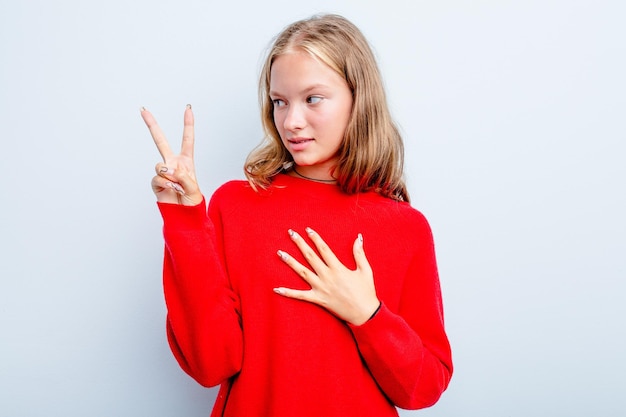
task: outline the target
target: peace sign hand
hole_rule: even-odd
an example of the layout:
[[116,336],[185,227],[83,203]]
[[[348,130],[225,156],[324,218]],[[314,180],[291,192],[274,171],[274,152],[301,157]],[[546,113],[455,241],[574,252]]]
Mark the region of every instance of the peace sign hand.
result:
[[156,165],[156,175],[151,181],[152,188],[159,202],[185,205],[190,206],[197,205],[204,199],[197,183],[193,158],[194,148],[194,120],[191,105],[187,105],[184,115],[184,125],[181,152],[177,156],[173,153],[164,134],[151,113],[144,108],[141,109],[141,114],[164,161]]

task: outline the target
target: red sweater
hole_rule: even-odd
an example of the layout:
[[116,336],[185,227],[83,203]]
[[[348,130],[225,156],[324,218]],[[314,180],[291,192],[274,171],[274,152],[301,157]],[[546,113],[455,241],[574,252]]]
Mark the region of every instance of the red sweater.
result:
[[[452,373],[451,351],[444,328],[441,296],[431,231],[423,215],[406,203],[397,202],[372,192],[347,196],[336,186],[281,175],[276,176],[269,190],[257,193],[244,181],[231,181],[217,190],[210,201],[207,215],[204,203],[194,207],[159,204],[164,221],[165,252],[164,269],[164,291],[168,311],[167,332],[171,348],[182,369],[204,386],[222,385],[211,416],[266,417],[398,416],[395,406],[410,409],[427,407],[435,403],[446,388]],[[281,249],[307,264],[286,231],[290,228],[302,233],[307,225],[317,231],[346,266],[355,269],[352,246],[358,232],[363,234],[365,253],[373,269],[377,294],[383,305],[373,318],[361,326],[349,326],[320,306],[274,294],[274,287],[308,289],[308,285],[278,258],[276,251]]]

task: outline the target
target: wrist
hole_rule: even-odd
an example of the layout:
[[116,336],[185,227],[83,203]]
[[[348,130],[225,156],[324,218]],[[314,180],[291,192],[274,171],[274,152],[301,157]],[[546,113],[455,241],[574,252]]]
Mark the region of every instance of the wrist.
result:
[[373,313],[369,318],[367,321],[369,321],[373,319],[377,314],[379,312],[382,305],[382,302],[379,301],[378,307],[376,309]]
[[382,303],[377,299],[367,306],[367,308],[363,308],[359,314],[355,319],[349,321],[349,323],[355,326],[360,326],[364,324],[373,318],[377,314],[381,307]]
[[204,199],[202,193],[198,192],[198,193],[191,194],[187,194],[182,197],[182,204],[188,206],[196,206],[201,203],[202,203]]

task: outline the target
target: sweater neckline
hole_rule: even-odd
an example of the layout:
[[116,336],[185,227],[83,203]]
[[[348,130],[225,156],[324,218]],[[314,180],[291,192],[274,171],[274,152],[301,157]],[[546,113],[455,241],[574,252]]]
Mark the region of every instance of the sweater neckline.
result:
[[340,192],[341,190],[339,186],[335,183],[327,183],[315,181],[299,177],[289,175],[284,173],[279,173],[273,179],[273,185],[278,186],[293,186],[306,191],[317,192]]
[[385,198],[372,191],[349,194],[344,193],[340,187],[336,184],[330,183],[324,183],[313,181],[298,177],[294,177],[284,173],[280,173],[273,177],[271,187],[276,189],[289,188],[293,191],[303,194],[311,198],[320,198],[324,199],[329,198],[348,197],[360,199],[374,199]]

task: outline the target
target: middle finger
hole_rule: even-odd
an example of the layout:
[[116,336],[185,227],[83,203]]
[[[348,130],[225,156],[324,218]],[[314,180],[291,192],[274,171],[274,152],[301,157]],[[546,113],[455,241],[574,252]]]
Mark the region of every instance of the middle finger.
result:
[[181,154],[189,157],[193,159],[194,147],[195,136],[194,135],[194,118],[193,113],[191,109],[191,105],[188,104],[185,111],[184,116],[184,124],[182,144],[181,150]]
[[327,267],[326,265],[318,255],[311,247],[298,233],[291,229],[289,229],[288,233],[301,252],[305,259],[317,274],[322,273]]

